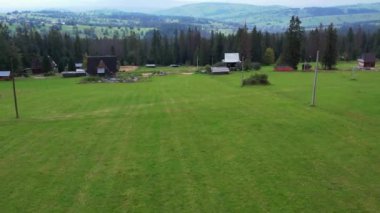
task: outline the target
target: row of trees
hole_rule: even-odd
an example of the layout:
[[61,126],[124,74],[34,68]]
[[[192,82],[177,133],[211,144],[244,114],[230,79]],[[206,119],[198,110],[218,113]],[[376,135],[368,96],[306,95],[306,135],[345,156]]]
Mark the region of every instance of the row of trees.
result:
[[33,28],[23,27],[16,30],[15,34],[11,35],[6,25],[0,23],[0,48],[2,52],[0,56],[0,69],[10,69],[11,63],[18,70],[35,66],[41,66],[44,71],[49,71],[52,60],[56,63],[59,71],[74,69],[74,63],[83,61],[83,55],[116,55],[122,65],[142,65],[148,63],[153,63],[162,65],[177,64],[202,65],[213,64],[222,60],[225,52],[239,52],[243,60],[247,62],[259,62],[265,64],[285,64],[296,67],[299,62],[315,60],[317,50],[319,50],[323,64],[328,69],[333,68],[337,59],[354,60],[364,52],[375,52],[380,58],[380,29],[373,32],[365,32],[359,28],[355,29],[350,28],[347,32],[339,31],[332,24],[326,27],[322,25],[313,30],[305,32],[298,17],[292,17],[287,31],[283,33],[274,33],[262,32],[255,27],[250,30],[246,27],[240,28],[233,34],[224,34],[220,32],[211,32],[210,36],[203,36],[200,30],[192,28],[185,30],[177,30],[170,36],[164,35],[158,30],[151,31],[145,37],[132,33],[126,37],[109,39],[105,38],[101,39],[85,38],[77,36],[73,37],[63,33],[56,29],[51,29],[47,34],[41,34]]

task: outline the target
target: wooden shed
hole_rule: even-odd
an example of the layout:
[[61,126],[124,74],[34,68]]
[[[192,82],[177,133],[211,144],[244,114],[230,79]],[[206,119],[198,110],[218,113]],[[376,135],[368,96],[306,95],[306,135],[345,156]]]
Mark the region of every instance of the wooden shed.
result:
[[87,59],[87,68],[86,72],[90,75],[97,75],[104,76],[106,75],[110,76],[115,74],[118,70],[117,65],[117,58],[114,56],[89,56]]
[[214,74],[229,74],[230,70],[228,67],[211,67],[211,73]]
[[376,58],[375,54],[371,53],[364,53],[366,54],[362,54],[361,58],[358,59],[358,64],[359,68],[370,69],[370,68],[374,68],[376,64]]

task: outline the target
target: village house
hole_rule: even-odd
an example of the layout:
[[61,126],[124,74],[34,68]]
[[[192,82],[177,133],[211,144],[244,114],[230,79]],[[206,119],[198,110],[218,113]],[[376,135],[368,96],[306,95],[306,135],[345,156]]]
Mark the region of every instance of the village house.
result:
[[376,63],[376,58],[375,54],[371,53],[364,53],[366,54],[362,54],[361,58],[358,59],[358,67],[362,69],[370,69],[375,67]]
[[222,61],[230,70],[234,70],[241,69],[241,62],[239,53],[225,53],[225,56],[223,60]]
[[118,70],[117,63],[117,58],[114,56],[89,56],[87,59],[87,71],[86,69],[87,74],[91,75],[110,76],[114,75]]

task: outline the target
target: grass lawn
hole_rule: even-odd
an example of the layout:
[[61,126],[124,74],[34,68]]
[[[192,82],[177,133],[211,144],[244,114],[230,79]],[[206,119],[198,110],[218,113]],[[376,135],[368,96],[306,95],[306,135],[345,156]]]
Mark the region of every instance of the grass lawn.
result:
[[195,212],[380,212],[380,72],[358,72],[356,81],[350,80],[351,72],[322,72],[319,76],[317,107],[310,107],[313,73],[273,73],[266,67],[272,86],[240,87],[241,73],[220,76],[202,75],[173,75],[153,77],[151,81],[131,84],[78,84],[79,79],[50,78],[46,79],[21,79],[17,81],[21,119],[14,119],[11,82],[0,82],[0,210],[4,212]]

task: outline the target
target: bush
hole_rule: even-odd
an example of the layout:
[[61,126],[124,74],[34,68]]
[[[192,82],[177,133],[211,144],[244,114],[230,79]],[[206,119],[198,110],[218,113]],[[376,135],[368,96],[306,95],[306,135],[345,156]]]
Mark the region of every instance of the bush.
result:
[[252,68],[256,71],[260,70],[261,68],[261,64],[259,62],[256,62],[252,63]]
[[253,85],[268,85],[271,83],[268,80],[268,76],[265,74],[259,74],[257,73],[244,80],[243,79],[242,86]]
[[56,74],[56,72],[52,71],[50,71],[45,73],[42,75],[46,77],[51,76],[55,76]]
[[253,67],[252,68],[252,63],[249,59],[244,61],[242,69],[245,71],[251,70]]
[[312,66],[311,64],[305,63],[307,64],[302,64],[302,69],[303,71],[307,71],[311,70]]
[[86,77],[81,79],[80,83],[96,83],[100,81],[101,82],[102,82],[102,78],[98,76],[88,76]]
[[206,65],[205,68],[205,69],[207,73],[211,73],[211,66],[210,65]]
[[214,64],[213,67],[225,67],[226,66],[225,63],[222,62],[218,62]]

